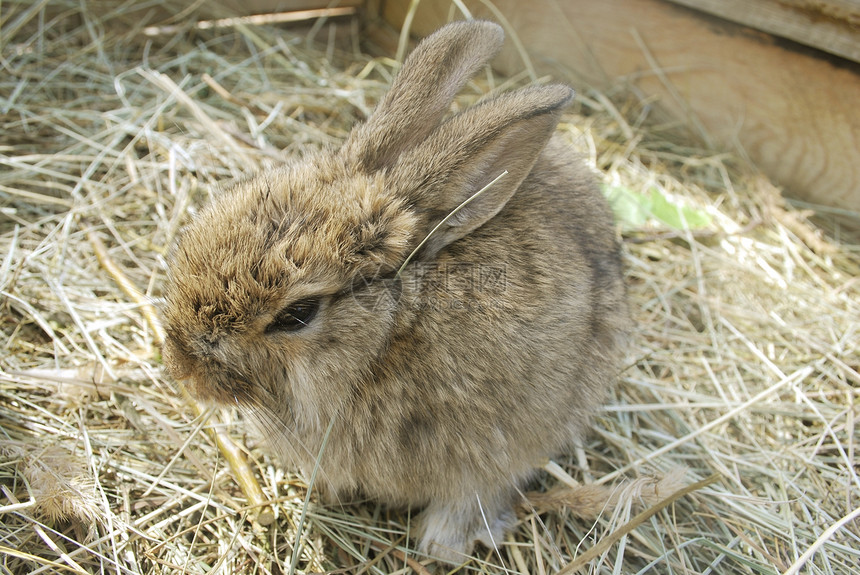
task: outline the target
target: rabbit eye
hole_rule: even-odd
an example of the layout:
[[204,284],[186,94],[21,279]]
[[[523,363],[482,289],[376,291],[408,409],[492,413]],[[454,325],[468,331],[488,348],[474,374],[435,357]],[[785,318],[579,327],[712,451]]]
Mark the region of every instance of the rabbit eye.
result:
[[307,327],[314,318],[319,310],[320,304],[319,299],[304,299],[290,305],[280,312],[276,318],[267,326],[266,331],[269,332],[281,331],[286,332],[295,332]]

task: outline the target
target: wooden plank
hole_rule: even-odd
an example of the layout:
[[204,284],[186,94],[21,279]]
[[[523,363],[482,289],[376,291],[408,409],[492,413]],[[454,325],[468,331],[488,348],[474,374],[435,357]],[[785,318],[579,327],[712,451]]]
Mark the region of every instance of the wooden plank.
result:
[[[860,210],[860,112],[860,65],[807,49],[791,50],[772,36],[660,0],[564,0],[536,0],[527,4],[516,0],[493,0],[499,13],[493,15],[481,0],[463,0],[473,16],[498,20],[501,13],[510,27],[509,38],[495,65],[504,74],[520,73],[525,65],[511,40],[511,30],[527,50],[538,73],[565,79],[580,91],[589,86],[604,90],[626,83],[647,98],[655,98],[655,114],[684,123],[717,151],[732,150],[750,159],[791,195],[811,202]],[[452,17],[462,17],[449,0],[422,0],[412,25],[413,32],[424,36]],[[382,7],[386,20],[398,28],[402,23],[407,3],[388,1]]]
[[668,0],[674,3],[696,9],[747,26],[855,61],[860,63],[860,0],[823,0],[813,3],[806,1],[790,0]]
[[[177,0],[171,3],[127,2],[120,10],[117,6],[117,0],[87,0],[86,9],[93,15],[110,14],[111,26],[140,28],[143,34],[150,37],[167,36],[194,30],[207,30],[244,25],[277,25],[288,26],[295,30],[308,30],[323,17],[330,30],[335,30],[334,38],[345,46],[350,32],[346,26],[337,26],[343,19],[357,17],[365,0],[248,0],[220,0],[216,2],[204,2],[200,0]],[[44,7],[44,20],[48,21],[61,16],[65,16],[68,11],[63,3],[47,2]],[[80,18],[79,14],[72,14],[71,18]]]
[[[87,9],[94,14],[114,13],[112,20],[115,23],[125,23],[129,26],[160,26],[171,25],[184,26],[202,21],[230,18],[237,18],[260,14],[282,13],[324,9],[334,4],[339,7],[360,9],[365,0],[340,0],[336,2],[329,0],[220,0],[216,2],[206,2],[198,0],[177,0],[171,3],[154,4],[147,2],[128,2],[122,10],[117,10],[117,0],[87,0]],[[58,3],[48,3],[45,8],[47,17],[51,18],[63,13],[65,8]]]

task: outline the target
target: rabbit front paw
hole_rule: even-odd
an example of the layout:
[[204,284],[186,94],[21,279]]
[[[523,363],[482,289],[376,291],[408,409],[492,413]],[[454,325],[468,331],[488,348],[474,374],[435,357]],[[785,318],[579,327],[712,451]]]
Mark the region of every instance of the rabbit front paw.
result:
[[460,501],[432,502],[418,517],[419,551],[431,557],[449,564],[458,565],[468,560],[477,541],[489,548],[494,548],[501,544],[507,531],[517,522],[511,497],[496,497],[483,500],[476,494],[474,500]]

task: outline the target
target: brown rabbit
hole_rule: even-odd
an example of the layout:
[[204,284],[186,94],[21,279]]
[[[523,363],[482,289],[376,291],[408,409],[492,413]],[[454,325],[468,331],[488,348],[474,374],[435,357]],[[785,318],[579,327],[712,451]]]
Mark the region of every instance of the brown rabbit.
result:
[[[501,47],[504,32],[492,22],[470,21],[446,26],[418,44],[369,121],[355,128],[340,149],[323,151],[245,180],[219,198],[187,226],[169,258],[163,313],[167,335],[163,354],[168,371],[200,399],[237,406],[257,425],[282,463],[310,472],[319,459],[318,485],[332,502],[365,496],[392,506],[422,508],[419,550],[450,562],[463,562],[476,541],[497,544],[514,521],[518,490],[544,461],[580,440],[589,427],[589,416],[616,377],[629,322],[620,259],[611,213],[588,169],[565,148],[549,139],[573,91],[562,85],[531,87],[495,96],[445,120],[453,96]],[[506,171],[500,179],[457,211],[460,205]]]

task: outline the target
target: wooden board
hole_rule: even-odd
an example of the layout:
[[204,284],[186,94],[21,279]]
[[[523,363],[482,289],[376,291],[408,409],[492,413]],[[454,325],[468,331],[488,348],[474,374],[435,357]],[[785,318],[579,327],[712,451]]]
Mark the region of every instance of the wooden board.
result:
[[[330,0],[225,0],[213,1],[191,0],[177,0],[169,4],[142,2],[125,2],[120,9],[118,0],[87,0],[86,9],[93,14],[111,14],[112,23],[132,27],[154,27],[175,26],[179,29],[187,29],[189,24],[222,19],[239,18],[263,14],[278,14],[302,12],[319,12],[330,7],[341,8],[340,12],[358,12],[365,0],[338,0],[334,3]],[[47,0],[42,0],[41,4],[47,21],[70,12],[64,4]],[[8,14],[0,12],[3,18],[8,18]],[[0,9],[6,7],[0,0]],[[280,22],[276,19],[270,19],[275,23]]]
[[730,21],[779,36],[860,63],[860,0],[819,0],[815,2],[804,0],[671,0],[669,1],[724,18]]
[[[622,83],[633,85],[646,98],[654,97],[661,112],[686,124],[716,150],[736,150],[753,161],[790,195],[812,202],[860,211],[860,65],[797,45],[762,32],[659,0],[537,0],[527,3],[516,0],[493,0],[498,12],[493,14],[480,0],[464,0],[473,16],[505,21],[528,52],[537,70],[569,81],[576,89],[591,86],[602,89]],[[449,0],[421,0],[410,30],[418,36],[426,35],[452,17],[462,17]],[[510,37],[496,64],[502,73],[519,73],[525,66]],[[381,15],[397,29],[403,24],[408,3],[388,0],[380,4]]]

